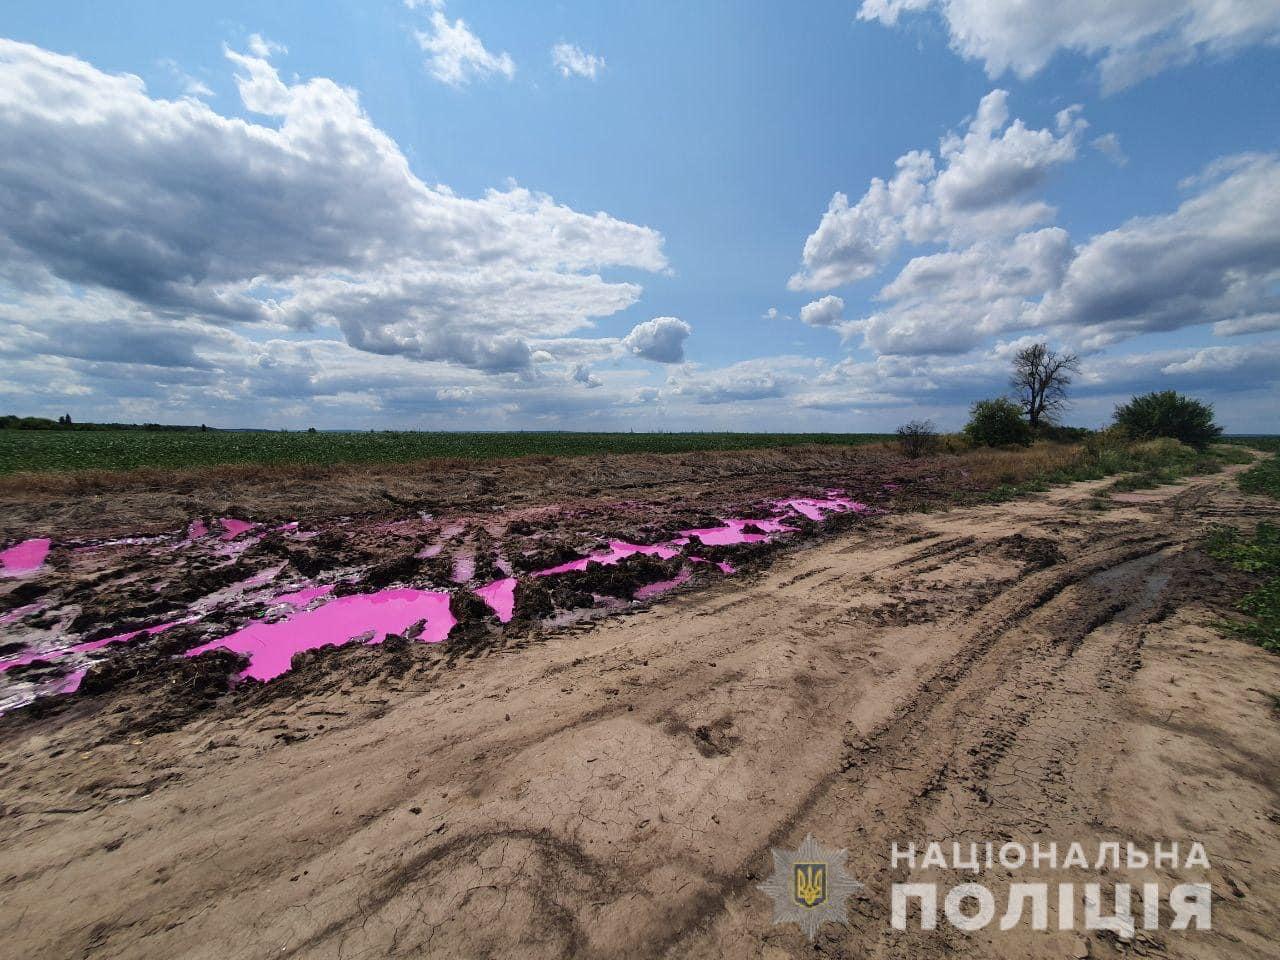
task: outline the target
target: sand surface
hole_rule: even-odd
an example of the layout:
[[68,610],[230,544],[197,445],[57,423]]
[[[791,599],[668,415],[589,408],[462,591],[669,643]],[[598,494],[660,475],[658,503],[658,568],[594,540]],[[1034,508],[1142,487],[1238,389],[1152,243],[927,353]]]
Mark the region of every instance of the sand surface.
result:
[[[1094,494],[1105,484],[1077,484],[1017,502],[923,514],[892,514],[773,557],[766,566],[685,589],[635,614],[570,625],[463,658],[419,654],[399,671],[354,671],[129,734],[129,713],[142,708],[123,686],[46,717],[21,718],[0,728],[0,944],[13,957],[789,957],[1049,957],[1137,955],[1198,958],[1273,957],[1280,937],[1280,659],[1213,630],[1228,584],[1194,545],[1212,522],[1250,523],[1278,508],[1240,495],[1232,470],[1099,511]],[[1213,930],[1141,934],[1133,945],[1085,931],[890,929],[889,887],[908,873],[889,864],[889,843],[932,840],[1200,840],[1212,861]],[[794,925],[772,926],[770,902],[755,888],[771,871],[771,846],[796,847],[807,833],[849,851],[849,872],[868,886],[851,904],[849,926],[825,925],[812,945]],[[1006,873],[982,878],[1007,903]],[[1133,881],[1175,878],[1174,872],[1148,870]]]

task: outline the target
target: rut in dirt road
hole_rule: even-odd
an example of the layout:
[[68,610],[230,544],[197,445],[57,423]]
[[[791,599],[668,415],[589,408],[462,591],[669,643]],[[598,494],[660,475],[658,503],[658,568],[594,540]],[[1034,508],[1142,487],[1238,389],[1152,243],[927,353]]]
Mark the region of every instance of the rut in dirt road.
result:
[[[1162,492],[1148,504],[1090,508],[1098,484],[1077,485],[1026,501],[929,515],[889,517],[780,558],[766,572],[679,596],[644,613],[566,630],[503,652],[265,703],[236,716],[200,720],[137,744],[95,745],[90,717],[4,744],[6,823],[0,846],[10,867],[0,934],[27,956],[359,957],[364,956],[674,957],[903,956],[1062,957],[1077,947],[1074,932],[892,931],[887,918],[891,842],[912,840],[1161,839],[1187,830],[1206,780],[1231,808],[1192,824],[1245,896],[1221,906],[1209,938],[1146,944],[1170,956],[1266,956],[1260,945],[1277,932],[1262,906],[1274,895],[1280,852],[1265,830],[1267,810],[1277,810],[1274,725],[1257,724],[1248,759],[1229,736],[1228,724],[1266,709],[1262,690],[1280,690],[1280,671],[1262,652],[1204,631],[1207,563],[1194,546],[1207,517],[1243,520],[1254,508],[1221,475]],[[849,928],[826,924],[812,946],[793,925],[771,926],[769,905],[755,887],[771,869],[770,847],[795,847],[806,833],[849,850],[849,869],[868,889],[851,903]],[[1116,945],[1095,937],[1091,956],[1110,956]]]

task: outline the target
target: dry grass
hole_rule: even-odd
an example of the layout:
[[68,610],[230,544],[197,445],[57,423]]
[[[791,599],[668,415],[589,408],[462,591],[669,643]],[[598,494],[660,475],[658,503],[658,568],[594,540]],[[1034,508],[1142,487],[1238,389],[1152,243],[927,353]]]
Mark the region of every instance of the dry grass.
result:
[[1000,449],[973,449],[956,457],[976,485],[983,487],[1018,486],[1037,481],[1047,482],[1055,475],[1069,470],[1079,462],[1083,451],[1082,445],[1072,444],[1040,443],[1028,448]]

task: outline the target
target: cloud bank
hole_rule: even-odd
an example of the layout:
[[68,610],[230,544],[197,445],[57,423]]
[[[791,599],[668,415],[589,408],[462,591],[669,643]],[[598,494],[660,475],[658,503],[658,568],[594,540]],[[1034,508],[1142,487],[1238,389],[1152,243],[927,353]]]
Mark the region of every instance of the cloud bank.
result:
[[863,21],[877,21],[888,27],[897,26],[904,15],[934,11],[946,25],[952,48],[963,57],[981,61],[992,80],[1010,71],[1024,80],[1042,71],[1059,52],[1073,52],[1095,62],[1104,92],[1114,92],[1160,72],[1205,57],[1221,57],[1253,45],[1280,44],[1280,5],[1258,0],[1130,0],[1121,4],[1107,0],[1077,0],[1071,4],[1052,0],[863,0],[857,16]]

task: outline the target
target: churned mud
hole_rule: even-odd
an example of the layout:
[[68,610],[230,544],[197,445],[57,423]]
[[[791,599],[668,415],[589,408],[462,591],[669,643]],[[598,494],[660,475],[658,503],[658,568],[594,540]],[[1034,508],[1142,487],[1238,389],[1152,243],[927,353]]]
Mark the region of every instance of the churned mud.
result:
[[[79,506],[11,516],[8,544],[50,537],[39,566],[0,579],[1,657],[21,694],[0,722],[0,942],[20,957],[700,956],[1271,957],[1280,931],[1274,908],[1280,893],[1280,660],[1212,629],[1233,584],[1196,546],[1211,523],[1249,524],[1277,507],[1241,496],[1230,472],[1151,492],[1141,501],[1099,500],[1104,483],[1080,484],[1006,504],[921,513],[910,509],[946,478],[939,463],[887,467],[871,465],[716,466],[720,478],[669,482],[562,499],[528,486],[479,510],[393,505],[373,513],[252,509],[200,492],[126,526],[123,513],[160,492],[124,492],[117,510],[76,528]],[[891,929],[888,888],[906,873],[889,862],[890,843],[935,840],[1199,840],[1208,849],[1215,898],[1213,930],[1143,934],[1131,943],[1083,931]],[[812,945],[795,926],[772,926],[772,907],[756,887],[771,871],[770,846],[796,847],[807,833],[849,852],[849,870],[867,889],[850,903],[850,926],[825,925]],[[1014,876],[986,876],[1003,905]]]

